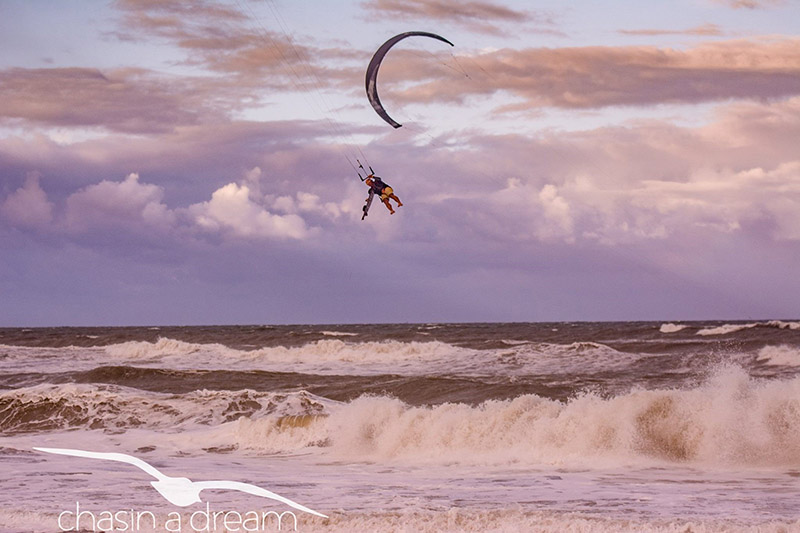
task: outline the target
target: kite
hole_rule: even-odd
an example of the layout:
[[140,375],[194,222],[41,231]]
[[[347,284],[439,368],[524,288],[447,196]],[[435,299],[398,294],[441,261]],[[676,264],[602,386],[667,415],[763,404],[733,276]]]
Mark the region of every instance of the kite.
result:
[[395,128],[403,126],[391,118],[386,111],[380,101],[377,91],[377,77],[379,68],[384,57],[389,50],[398,42],[408,37],[415,36],[420,36],[433,38],[454,46],[451,42],[443,37],[433,33],[418,31],[412,31],[399,34],[387,40],[384,44],[380,46],[373,56],[367,68],[365,82],[367,96],[372,106],[380,117]]

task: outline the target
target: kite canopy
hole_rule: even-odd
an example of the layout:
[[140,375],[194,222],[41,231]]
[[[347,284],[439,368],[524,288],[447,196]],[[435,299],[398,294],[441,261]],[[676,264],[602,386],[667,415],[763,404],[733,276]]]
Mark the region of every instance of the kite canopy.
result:
[[454,46],[450,41],[436,34],[427,32],[417,31],[412,31],[399,34],[391,38],[378,48],[367,67],[365,83],[367,96],[372,106],[380,117],[395,128],[403,126],[398,123],[389,116],[381,103],[377,91],[377,76],[380,65],[384,57],[391,47],[401,40],[413,36],[420,36],[433,38]]

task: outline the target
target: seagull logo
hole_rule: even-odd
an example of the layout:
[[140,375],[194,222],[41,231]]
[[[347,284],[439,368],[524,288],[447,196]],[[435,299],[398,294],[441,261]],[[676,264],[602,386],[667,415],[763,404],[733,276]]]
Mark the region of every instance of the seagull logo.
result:
[[270,491],[248,483],[221,480],[205,481],[193,481],[184,477],[173,477],[165,475],[148,463],[133,456],[121,453],[115,453],[93,452],[73,449],[33,447],[34,450],[48,453],[121,462],[126,463],[137,467],[156,478],[151,484],[164,498],[174,505],[184,507],[201,502],[199,494],[203,489],[225,489],[234,490],[279,501],[301,511],[321,517],[328,518],[327,516]]

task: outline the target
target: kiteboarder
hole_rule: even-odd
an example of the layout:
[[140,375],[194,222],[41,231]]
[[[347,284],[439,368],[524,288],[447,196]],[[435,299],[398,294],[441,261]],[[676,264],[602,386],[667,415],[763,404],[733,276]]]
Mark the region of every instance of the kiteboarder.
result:
[[399,198],[394,193],[393,189],[379,177],[373,174],[369,174],[365,180],[365,182],[370,188],[371,192],[379,195],[381,200],[385,205],[392,215],[395,212],[388,199],[393,199],[397,204],[398,208],[403,205]]

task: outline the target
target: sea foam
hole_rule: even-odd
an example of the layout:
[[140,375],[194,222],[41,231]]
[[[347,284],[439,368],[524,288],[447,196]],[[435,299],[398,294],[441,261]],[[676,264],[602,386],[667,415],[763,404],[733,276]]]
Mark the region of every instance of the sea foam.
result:
[[151,392],[115,385],[81,384],[46,384],[0,393],[0,433],[18,433],[72,429],[98,430],[116,432],[139,428],[156,431],[216,426],[245,417],[253,419],[269,416],[285,417],[321,413],[333,402],[303,391],[288,393],[256,392],[251,390],[229,391],[198,390],[182,395]]
[[757,327],[764,327],[795,330],[800,329],[800,322],[791,322],[775,320],[764,322],[758,322],[742,324],[725,324],[721,326],[705,328],[698,331],[697,334],[702,336],[717,335],[725,335]]
[[198,344],[160,337],[156,342],[136,341],[105,346],[105,353],[120,362],[150,364],[155,363],[172,368],[240,369],[251,369],[277,371],[296,371],[328,373],[335,372],[347,373],[354,363],[359,365],[359,371],[372,372],[390,372],[400,368],[412,371],[415,366],[425,371],[458,358],[459,354],[473,353],[472,351],[437,341],[423,342],[403,342],[390,340],[378,342],[349,342],[336,338],[318,340],[301,346],[282,346],[266,347],[249,350],[241,350],[218,344]]
[[291,427],[291,438],[285,439],[273,420],[241,420],[231,427],[231,437],[243,447],[272,453],[296,451],[311,443],[324,444],[326,454],[341,460],[378,462],[515,465],[552,465],[568,467],[593,467],[659,463],[737,466],[792,466],[800,462],[800,379],[764,382],[749,378],[742,369],[726,366],[701,386],[687,390],[638,390],[608,398],[587,392],[565,403],[528,394],[506,401],[487,401],[480,405],[448,404],[433,406],[411,406],[390,397],[365,396],[343,405],[301,427]]
[[[688,532],[725,533],[736,531],[742,533],[786,533],[800,530],[800,521],[768,520],[754,524],[743,524],[734,520],[708,519],[650,519],[642,517],[607,517],[570,512],[528,511],[517,508],[488,510],[455,507],[441,510],[357,511],[327,511],[330,516],[325,519],[299,513],[298,530],[324,533],[387,532],[413,531],[419,533],[517,533],[521,531],[535,531],[539,533],[605,533],[612,531],[619,533],[684,533]],[[4,509],[0,511],[0,533],[16,533],[20,531],[54,531],[58,522],[58,513],[16,511]],[[158,526],[153,529],[149,519],[137,524],[136,531],[143,533],[164,533],[163,524],[179,515],[183,525],[191,524],[192,512],[163,511],[153,513]],[[292,527],[293,522],[286,518],[283,527],[287,530]],[[277,522],[267,522],[270,530],[278,530]]]
[[334,402],[303,391],[288,393],[241,391],[196,391],[178,396],[109,385],[42,385],[0,393],[0,429],[5,433],[55,431],[77,428],[115,432],[144,431],[136,441],[159,443],[164,432],[182,428],[186,434],[186,452],[199,446],[249,450],[258,453],[293,453],[313,449],[331,459],[357,462],[446,463],[588,467],[657,463],[748,466],[794,466],[800,462],[800,378],[763,381],[748,376],[740,367],[723,366],[702,384],[692,389],[633,390],[609,397],[587,392],[562,402],[528,394],[505,400],[490,400],[477,405],[450,403],[428,406],[412,406],[389,396],[363,396],[346,403]]
[[687,327],[686,325],[680,324],[669,323],[665,323],[660,326],[660,332],[665,334],[674,333],[681,331]]
[[800,349],[786,345],[773,346],[769,345],[759,350],[757,360],[770,365],[796,367],[800,367]]

